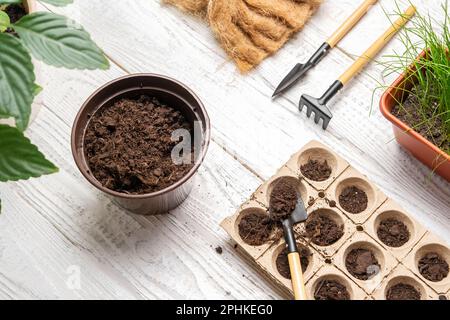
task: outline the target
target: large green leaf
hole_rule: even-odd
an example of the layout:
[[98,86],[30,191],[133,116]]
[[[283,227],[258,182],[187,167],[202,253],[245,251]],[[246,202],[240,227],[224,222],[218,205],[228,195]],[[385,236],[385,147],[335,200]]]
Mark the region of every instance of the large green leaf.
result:
[[110,65],[102,52],[91,39],[89,34],[80,26],[73,21],[69,20],[63,16],[45,12],[37,12],[24,17],[14,24],[12,26],[19,35],[23,43],[37,59],[41,60],[50,65],[72,69],[107,69]]
[[24,136],[23,133],[15,128],[4,125],[0,125],[0,181],[4,182],[9,181],[25,180],[32,177],[36,177],[57,172],[58,168],[44,157],[37,147],[32,144],[29,139]]
[[22,131],[25,130],[28,124],[31,111],[31,105],[34,98],[35,86],[35,78],[34,71],[30,55],[17,38],[8,34],[0,34],[0,118],[6,118],[15,117],[17,128]]

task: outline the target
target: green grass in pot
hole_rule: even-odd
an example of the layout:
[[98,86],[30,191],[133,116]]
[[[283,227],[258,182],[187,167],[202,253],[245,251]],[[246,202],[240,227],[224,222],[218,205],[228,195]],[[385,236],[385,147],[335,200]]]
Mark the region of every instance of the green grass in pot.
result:
[[[13,23],[6,12],[9,5],[22,6],[22,1],[14,0],[0,0],[0,118],[15,118],[16,127],[0,124],[0,182],[23,180],[57,172],[58,168],[45,157],[30,141],[24,134],[29,122],[32,104],[35,97],[42,89],[35,81],[34,67],[32,61],[32,57],[49,65],[71,69],[107,69],[110,65],[103,53],[91,39],[89,34],[80,26],[63,16],[47,12],[35,12],[24,16],[19,20]],[[40,0],[46,3],[57,6],[69,5],[74,0]]]
[[[404,89],[404,97],[410,97],[404,101],[397,101],[398,105],[393,111],[394,115],[402,114],[407,120],[409,126],[420,133],[425,133],[427,138],[445,152],[450,155],[450,66],[449,53],[450,41],[448,0],[442,6],[444,16],[443,21],[438,21],[429,16],[418,13],[411,23],[400,34],[400,38],[405,48],[404,53],[385,56],[389,61],[381,63],[386,67],[385,75],[407,72],[409,80],[415,79],[413,87],[409,90]],[[417,107],[412,114],[409,108],[405,108],[406,101],[413,101]],[[415,60],[422,50],[427,50],[427,55],[425,59]],[[409,69],[412,64],[413,68]]]

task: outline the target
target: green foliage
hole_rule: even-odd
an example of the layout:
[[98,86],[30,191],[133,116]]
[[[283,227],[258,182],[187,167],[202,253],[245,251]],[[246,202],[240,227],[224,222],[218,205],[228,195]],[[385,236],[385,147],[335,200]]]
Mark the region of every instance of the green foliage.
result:
[[[107,69],[109,65],[108,61],[100,49],[91,39],[89,34],[79,25],[63,16],[45,12],[34,13],[26,15],[13,24],[5,11],[9,5],[22,5],[22,0],[0,0],[0,118],[14,118],[16,123],[15,127],[0,124],[0,182],[23,180],[59,171],[23,134],[28,125],[31,113],[31,108],[34,98],[42,89],[35,81],[34,69],[31,56],[50,65],[72,69]],[[74,0],[40,0],[46,3],[57,6],[69,5]],[[17,36],[9,32],[14,31]]]
[[[405,47],[405,51],[401,53],[396,53],[385,57],[389,60],[382,63],[385,67],[386,75],[405,72],[409,80],[414,80],[414,85],[412,89],[408,90],[405,89],[405,96],[412,95],[419,101],[418,112],[421,118],[417,119],[417,123],[426,125],[431,132],[437,123],[443,122],[449,141],[450,138],[450,56],[448,51],[450,47],[450,36],[449,23],[450,19],[448,7],[448,0],[442,6],[444,17],[442,21],[437,21],[429,16],[425,16],[418,13],[412,21],[410,26],[405,27],[400,34],[400,38]],[[416,57],[424,50],[429,50],[425,59],[416,60]],[[399,106],[403,108],[403,101],[398,101]],[[450,154],[450,150],[443,150],[446,152]]]

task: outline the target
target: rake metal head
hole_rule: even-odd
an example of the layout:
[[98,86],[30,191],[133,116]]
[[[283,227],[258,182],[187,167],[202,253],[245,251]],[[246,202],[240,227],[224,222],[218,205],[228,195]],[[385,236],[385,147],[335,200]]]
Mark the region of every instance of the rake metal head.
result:
[[300,100],[299,107],[300,113],[306,105],[307,111],[307,115],[309,119],[313,112],[315,115],[314,120],[317,125],[322,118],[323,125],[323,130],[326,130],[333,116],[331,112],[325,103],[324,99],[318,99],[308,95],[302,95]]

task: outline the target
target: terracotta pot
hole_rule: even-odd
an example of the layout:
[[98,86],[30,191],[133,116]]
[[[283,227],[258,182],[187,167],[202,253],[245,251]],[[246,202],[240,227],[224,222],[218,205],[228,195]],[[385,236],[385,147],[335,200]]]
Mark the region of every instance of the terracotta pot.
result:
[[[206,155],[210,140],[210,121],[206,111],[201,101],[189,88],[177,81],[161,75],[149,74],[136,74],[126,76],[109,82],[91,95],[83,105],[77,116],[73,126],[71,142],[74,159],[80,171],[91,184],[103,192],[111,196],[121,206],[137,214],[152,215],[166,213],[178,206],[187,198],[192,188],[195,176]],[[125,98],[134,98],[142,95],[151,96],[181,111],[188,121],[200,123],[200,135],[201,147],[194,166],[188,174],[179,181],[163,190],[149,194],[135,195],[120,193],[104,187],[91,173],[89,169],[83,146],[85,130],[89,122],[90,117],[101,108],[109,105],[118,99]]]
[[[429,167],[436,173],[445,179],[450,182],[450,156],[427,139],[418,133],[402,121],[392,114],[392,109],[397,105],[397,101],[400,101],[406,97],[403,91],[411,89],[413,85],[412,80],[407,79],[407,73],[405,72],[386,90],[381,99],[380,105],[382,114],[393,123],[394,134],[398,143],[413,154],[416,158]],[[419,55],[417,59],[426,59],[426,50]]]

